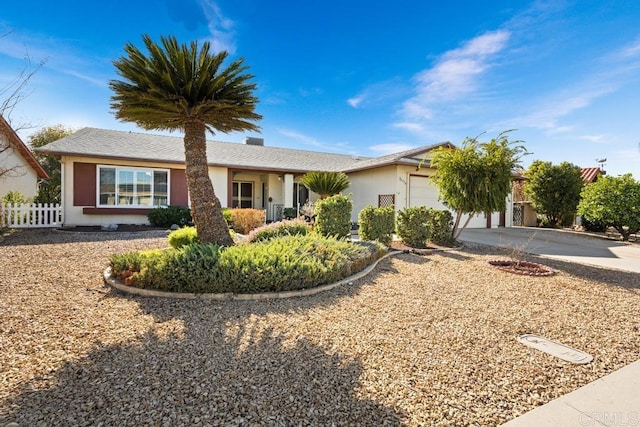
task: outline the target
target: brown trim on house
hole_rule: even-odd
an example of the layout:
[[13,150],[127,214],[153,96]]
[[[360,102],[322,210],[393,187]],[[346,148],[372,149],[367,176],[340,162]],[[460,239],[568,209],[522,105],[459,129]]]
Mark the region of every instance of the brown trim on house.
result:
[[506,225],[506,211],[502,211],[499,215],[499,227],[505,227]]
[[492,220],[492,213],[490,212],[486,213],[485,212],[486,218],[486,228],[491,228]]
[[233,205],[233,173],[239,171],[235,170],[227,169],[228,174],[227,181],[227,201],[226,206],[228,207],[232,207]]
[[92,163],[73,162],[73,206],[96,206],[96,164]]
[[170,205],[179,206],[188,206],[188,188],[186,178],[186,173],[185,169],[170,169],[169,183],[170,187]]
[[9,144],[16,148],[22,156],[35,171],[39,179],[48,179],[49,177],[47,173],[37,160],[32,152],[17,134],[6,120],[0,114],[0,132],[6,136]]
[[104,208],[88,207],[84,207],[83,210],[83,214],[90,215],[148,215],[152,208]]

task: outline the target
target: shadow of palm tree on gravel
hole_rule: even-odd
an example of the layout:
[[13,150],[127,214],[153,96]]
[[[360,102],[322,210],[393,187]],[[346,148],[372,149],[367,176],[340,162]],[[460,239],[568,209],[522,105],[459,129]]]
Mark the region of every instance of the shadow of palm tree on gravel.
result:
[[[356,394],[363,368],[358,360],[324,349],[303,336],[274,331],[270,326],[263,329],[248,321],[256,316],[311,309],[321,303],[319,298],[294,299],[274,308],[270,302],[218,302],[138,298],[127,296],[139,304],[142,311],[153,316],[155,323],[146,333],[133,342],[96,348],[83,359],[67,363],[47,379],[48,388],[34,390],[32,384],[25,385],[20,393],[8,399],[4,410],[0,409],[0,425],[16,421],[19,425],[215,425],[401,425],[402,413]],[[347,293],[358,291],[346,288]]]

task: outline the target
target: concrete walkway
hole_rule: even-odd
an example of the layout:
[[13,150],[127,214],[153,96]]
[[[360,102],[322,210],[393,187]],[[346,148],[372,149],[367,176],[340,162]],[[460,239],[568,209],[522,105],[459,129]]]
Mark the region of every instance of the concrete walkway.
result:
[[[566,426],[600,426],[621,427],[640,426],[640,360],[531,411],[505,424],[509,427]],[[469,229],[464,231],[461,236],[462,241],[515,249],[560,260],[640,273],[640,245],[612,241],[597,237],[586,236],[582,234],[555,230],[514,227],[494,229]]]
[[552,426],[574,427],[583,426],[600,426],[621,427],[640,426],[640,361],[637,361],[587,385],[531,411],[502,425],[506,427],[529,427]]
[[566,261],[640,273],[640,244],[619,242],[568,231],[519,227],[510,228],[484,229],[467,229],[462,232],[460,239],[465,241],[518,250]]

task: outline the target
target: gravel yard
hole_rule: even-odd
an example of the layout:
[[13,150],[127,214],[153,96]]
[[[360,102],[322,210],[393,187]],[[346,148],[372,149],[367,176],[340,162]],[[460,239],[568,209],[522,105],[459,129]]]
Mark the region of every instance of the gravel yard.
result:
[[[103,285],[101,275],[111,253],[167,246],[164,231],[85,233],[49,230],[29,230],[12,233],[0,242],[0,425],[167,425],[498,425],[640,358],[640,280],[636,274],[611,271],[530,257],[559,271],[552,277],[515,276],[487,266],[487,260],[497,258],[478,249],[438,253],[425,256],[406,254],[386,259],[366,278],[311,297],[269,301],[197,301],[144,298],[118,294]],[[594,355],[592,364],[576,366],[517,343],[518,334],[536,333]]]

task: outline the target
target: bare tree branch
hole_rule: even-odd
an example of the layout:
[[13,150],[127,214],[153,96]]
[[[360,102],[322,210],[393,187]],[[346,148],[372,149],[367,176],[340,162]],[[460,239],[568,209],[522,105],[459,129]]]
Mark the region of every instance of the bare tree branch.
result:
[[[35,64],[34,64],[28,50],[25,49],[25,58],[26,64],[18,73],[16,77],[3,87],[0,88],[0,113],[16,132],[34,127],[32,125],[25,123],[16,124],[12,123],[11,116],[16,106],[33,92],[28,89],[28,84],[35,73],[43,67],[47,60],[46,58]],[[12,32],[10,31],[0,35],[0,39],[8,36]]]

